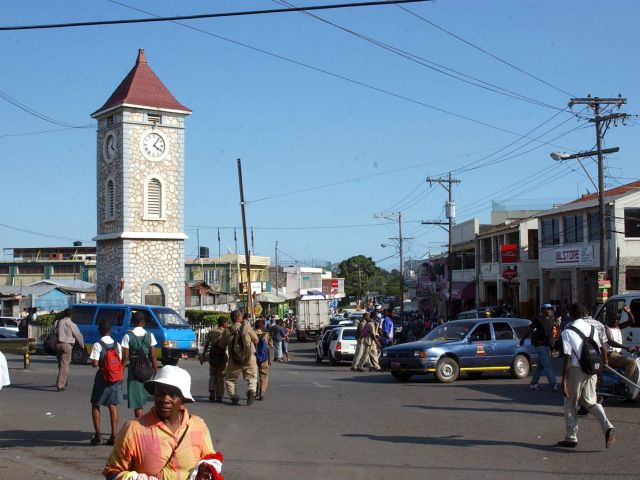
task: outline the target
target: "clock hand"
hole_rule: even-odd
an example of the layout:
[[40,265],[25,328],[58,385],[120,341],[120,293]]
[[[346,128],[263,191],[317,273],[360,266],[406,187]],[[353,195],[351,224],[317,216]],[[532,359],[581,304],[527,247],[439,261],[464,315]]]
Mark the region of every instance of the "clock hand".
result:
[[160,150],[160,147],[157,146],[158,142],[162,139],[158,138],[157,138],[153,145],[153,146],[156,150]]

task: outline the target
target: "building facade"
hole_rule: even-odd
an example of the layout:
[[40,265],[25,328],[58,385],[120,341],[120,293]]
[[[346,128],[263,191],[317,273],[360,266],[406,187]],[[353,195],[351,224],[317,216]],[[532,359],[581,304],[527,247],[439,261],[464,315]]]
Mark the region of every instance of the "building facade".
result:
[[184,140],[185,118],[192,111],[179,103],[150,68],[142,48],[138,53],[136,64],[101,108],[91,115],[98,121],[97,138],[97,288],[98,302],[165,305],[184,311],[184,240],[188,237],[183,233],[184,177]]

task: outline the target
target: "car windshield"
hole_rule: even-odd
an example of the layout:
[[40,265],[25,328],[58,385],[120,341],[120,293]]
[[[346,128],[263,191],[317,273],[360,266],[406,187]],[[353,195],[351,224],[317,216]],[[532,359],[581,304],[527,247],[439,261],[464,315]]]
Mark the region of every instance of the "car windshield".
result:
[[476,323],[473,322],[456,322],[454,323],[444,324],[437,327],[420,340],[424,341],[462,340]]
[[189,328],[188,322],[176,312],[172,309],[168,308],[153,308],[152,310],[162,325],[166,327],[179,328]]

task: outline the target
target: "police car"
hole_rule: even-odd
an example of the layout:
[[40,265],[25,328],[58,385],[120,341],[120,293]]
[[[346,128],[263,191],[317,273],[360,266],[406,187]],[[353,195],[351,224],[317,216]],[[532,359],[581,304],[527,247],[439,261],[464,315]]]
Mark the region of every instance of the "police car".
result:
[[529,320],[510,318],[488,318],[450,321],[437,327],[419,341],[384,348],[380,364],[382,368],[389,369],[393,377],[399,381],[408,381],[413,375],[433,373],[438,381],[448,383],[455,381],[462,372],[472,377],[477,377],[483,372],[508,372],[515,378],[523,378],[527,376],[531,368],[537,361],[537,357],[528,339],[521,347],[520,341],[530,324]]

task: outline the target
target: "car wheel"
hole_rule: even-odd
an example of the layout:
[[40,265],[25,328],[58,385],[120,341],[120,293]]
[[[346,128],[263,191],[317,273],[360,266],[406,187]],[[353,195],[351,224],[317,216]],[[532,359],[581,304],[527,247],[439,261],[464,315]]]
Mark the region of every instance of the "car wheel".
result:
[[516,355],[513,361],[510,372],[512,377],[517,379],[521,379],[527,377],[529,373],[530,369],[530,364],[527,358],[523,355]]
[[482,372],[474,371],[470,371],[472,372],[467,372],[468,377],[471,379],[478,379],[482,376]]
[[331,352],[330,350],[329,353],[329,361],[330,365],[334,366],[338,365],[338,361],[335,358]]
[[85,349],[77,346],[72,347],[71,362],[74,364],[86,364],[86,363],[88,359],[88,355]]
[[406,382],[410,380],[413,375],[408,373],[398,372],[391,372],[392,377],[396,380],[400,382]]
[[435,374],[438,381],[445,383],[449,383],[454,382],[458,378],[459,374],[459,366],[457,362],[453,359],[449,357],[445,357],[440,359],[437,365]]
[[316,349],[316,355],[315,359],[316,363],[322,363],[322,357],[320,357]]

